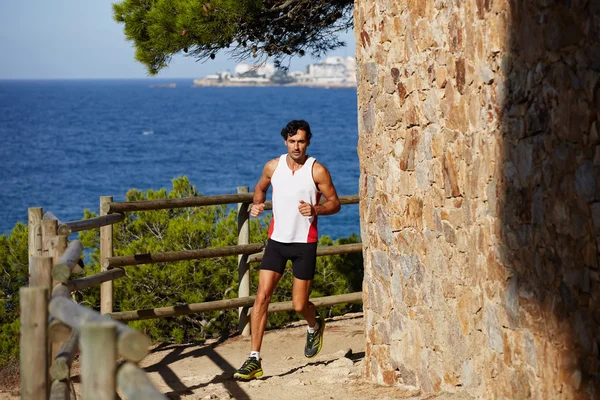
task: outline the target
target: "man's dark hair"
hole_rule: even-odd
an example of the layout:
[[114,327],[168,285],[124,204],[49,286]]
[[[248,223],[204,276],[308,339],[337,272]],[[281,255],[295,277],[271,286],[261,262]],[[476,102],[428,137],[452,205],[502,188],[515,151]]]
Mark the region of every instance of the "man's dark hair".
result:
[[281,136],[287,141],[287,138],[295,135],[298,130],[302,130],[306,132],[306,137],[309,141],[312,135],[309,124],[304,120],[291,120],[281,132]]

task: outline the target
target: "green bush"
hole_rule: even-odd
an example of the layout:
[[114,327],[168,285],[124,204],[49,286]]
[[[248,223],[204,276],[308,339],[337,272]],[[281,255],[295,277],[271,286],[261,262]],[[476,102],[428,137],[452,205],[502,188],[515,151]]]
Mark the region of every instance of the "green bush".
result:
[[[125,311],[204,302],[237,297],[238,290],[237,273],[237,256],[126,267],[126,276],[114,281],[114,311]],[[127,213],[124,221],[114,225],[114,242],[115,256],[120,256],[237,245],[237,212],[234,207],[212,206]],[[27,227],[18,223],[9,236],[0,235],[0,262],[3,272],[0,282],[3,294],[0,305],[0,366],[18,354],[18,289],[25,284],[27,276]],[[130,322],[131,326],[144,332],[155,341],[165,341],[182,343],[202,341],[206,338],[230,334],[237,329],[237,309],[195,314],[173,318],[155,319]],[[311,297],[316,297],[361,291],[363,268],[361,253],[319,257]],[[173,189],[141,192],[132,188],[126,195],[126,201],[190,197],[199,195],[185,176],[173,180]],[[80,232],[79,237],[86,249],[86,276],[99,272],[99,229]],[[250,219],[250,243],[266,243],[268,224],[271,218],[268,213],[263,219]],[[99,286],[76,293],[76,301],[99,311]],[[272,301],[291,301],[292,278],[290,272],[286,270]],[[269,327],[275,327],[302,318],[294,312],[270,314]],[[347,238],[334,241],[324,235],[318,244],[325,246],[359,242],[359,237],[353,234]],[[360,309],[360,305],[339,305],[327,309],[329,317]],[[251,293],[256,293],[259,264],[251,264]],[[83,218],[90,218],[97,215],[85,209]]]
[[18,222],[9,235],[0,235],[0,317],[0,368],[12,359],[18,357],[19,351],[19,289],[26,284],[28,276],[28,233],[27,226]]

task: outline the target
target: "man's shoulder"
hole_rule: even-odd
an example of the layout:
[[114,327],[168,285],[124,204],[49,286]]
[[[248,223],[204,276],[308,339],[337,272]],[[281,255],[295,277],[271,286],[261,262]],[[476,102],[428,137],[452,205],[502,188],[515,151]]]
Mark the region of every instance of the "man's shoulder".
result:
[[272,159],[268,161],[267,161],[266,165],[268,166],[272,165],[277,166],[279,162],[280,158],[281,157],[277,157]]
[[280,159],[281,158],[277,157],[266,162],[265,166],[265,170],[269,171],[269,172],[273,173],[277,167]]
[[316,172],[326,172],[328,171],[326,167],[321,163],[315,160],[313,164],[313,173]]

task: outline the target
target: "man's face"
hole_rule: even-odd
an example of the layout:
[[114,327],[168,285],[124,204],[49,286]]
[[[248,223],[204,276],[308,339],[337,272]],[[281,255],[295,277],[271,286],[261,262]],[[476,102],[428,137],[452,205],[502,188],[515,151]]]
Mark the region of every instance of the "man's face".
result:
[[298,129],[295,135],[288,137],[285,141],[288,151],[289,156],[295,161],[300,163],[304,162],[307,147],[309,146],[309,140],[304,130]]

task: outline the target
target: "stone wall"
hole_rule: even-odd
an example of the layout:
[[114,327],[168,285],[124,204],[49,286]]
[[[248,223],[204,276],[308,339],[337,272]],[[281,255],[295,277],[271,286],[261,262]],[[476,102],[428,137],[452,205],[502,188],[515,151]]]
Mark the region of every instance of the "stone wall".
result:
[[361,225],[365,263],[364,295],[366,334],[366,375],[383,384],[416,387],[423,393],[464,390],[484,398],[512,399],[599,398],[600,283],[598,257],[600,235],[600,1],[591,0],[355,0],[355,32],[357,40]]

